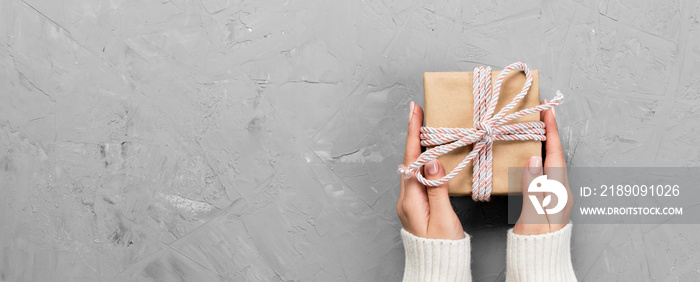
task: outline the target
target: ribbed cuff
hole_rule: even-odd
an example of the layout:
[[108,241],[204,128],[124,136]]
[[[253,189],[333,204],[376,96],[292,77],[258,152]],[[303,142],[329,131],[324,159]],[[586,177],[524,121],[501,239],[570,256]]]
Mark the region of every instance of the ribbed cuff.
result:
[[570,246],[570,242],[572,226],[571,221],[563,228],[555,232],[537,235],[521,235],[513,233],[512,229],[508,230],[507,241],[507,262],[506,281],[517,282],[526,282],[533,281],[542,282],[555,281],[562,282],[577,281],[571,261]]
[[422,238],[414,235],[402,228],[401,234],[405,250],[405,265],[403,282],[422,281],[471,281],[470,260],[470,236],[465,231],[465,238],[457,240],[433,239]]

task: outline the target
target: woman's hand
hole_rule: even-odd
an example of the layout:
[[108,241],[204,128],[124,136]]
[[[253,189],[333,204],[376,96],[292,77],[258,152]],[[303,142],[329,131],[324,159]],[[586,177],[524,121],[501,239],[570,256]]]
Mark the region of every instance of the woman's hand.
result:
[[[405,230],[419,237],[435,239],[448,239],[457,240],[465,237],[461,224],[449,201],[447,184],[437,187],[426,187],[413,177],[405,180],[402,176],[400,194],[397,206],[397,212]],[[420,129],[423,123],[423,109],[411,101],[408,131],[404,159],[404,165],[409,165],[415,162],[421,153],[420,136]],[[439,161],[435,160],[424,165],[424,174],[427,179],[438,179],[444,176],[445,172]]]
[[[538,214],[530,199],[529,195],[534,195],[541,204],[546,196],[544,192],[528,193],[527,188],[532,180],[543,174],[541,157],[532,157],[529,161],[526,168],[522,171],[521,185],[523,192],[523,205],[520,217],[513,230],[514,234],[529,235],[533,235],[553,232],[561,229],[569,223],[569,219],[573,205],[573,199],[566,172],[566,166],[556,121],[554,107],[546,111],[540,112],[541,118],[545,123],[546,131],[544,171],[548,179],[558,180],[566,189],[568,197],[567,202],[563,210],[554,214]],[[561,199],[555,199],[548,205],[552,207]]]

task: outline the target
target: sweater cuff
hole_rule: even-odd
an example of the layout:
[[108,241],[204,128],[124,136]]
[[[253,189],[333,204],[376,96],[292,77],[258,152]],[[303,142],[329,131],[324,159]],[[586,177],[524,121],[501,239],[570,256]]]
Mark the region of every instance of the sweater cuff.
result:
[[507,264],[506,281],[537,281],[541,282],[554,281],[577,281],[574,272],[571,260],[570,243],[572,225],[570,221],[566,226],[559,230],[551,233],[535,235],[522,235],[513,233],[513,229],[509,229],[507,237]]
[[405,250],[405,265],[403,282],[418,281],[471,281],[470,260],[470,236],[465,232],[465,238],[457,240],[437,239],[431,239],[419,237],[414,235],[402,228],[401,235]]

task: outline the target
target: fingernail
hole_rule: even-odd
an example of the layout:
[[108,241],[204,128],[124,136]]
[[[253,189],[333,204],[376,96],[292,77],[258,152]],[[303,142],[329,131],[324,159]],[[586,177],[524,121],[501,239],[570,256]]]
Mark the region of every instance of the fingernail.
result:
[[552,112],[552,114],[556,119],[556,112],[554,107],[551,108]]
[[409,123],[411,122],[413,114],[414,108],[414,103],[412,100],[410,104],[410,108],[409,112],[410,110],[409,117]]
[[427,174],[428,174],[432,175],[438,173],[437,160],[433,160],[431,161],[425,165]]
[[533,174],[539,174],[541,170],[542,162],[542,158],[538,156],[533,156],[529,159],[528,164],[528,168],[530,173]]

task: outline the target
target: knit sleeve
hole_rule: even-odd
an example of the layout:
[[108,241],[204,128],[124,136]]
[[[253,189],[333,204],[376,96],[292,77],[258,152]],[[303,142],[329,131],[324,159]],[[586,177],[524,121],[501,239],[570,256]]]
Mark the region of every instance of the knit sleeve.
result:
[[405,265],[403,282],[424,281],[471,281],[470,256],[470,236],[465,231],[465,238],[457,240],[433,239],[422,238],[414,235],[402,228],[401,234],[405,250]]
[[577,281],[573,268],[571,260],[570,247],[570,242],[572,226],[571,221],[563,228],[555,232],[537,235],[521,235],[513,233],[512,229],[508,230],[507,241],[507,260],[506,281],[513,282],[526,282],[533,281],[544,282],[553,281],[564,282]]

